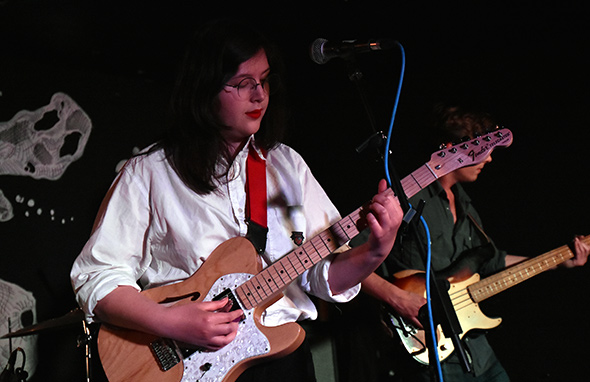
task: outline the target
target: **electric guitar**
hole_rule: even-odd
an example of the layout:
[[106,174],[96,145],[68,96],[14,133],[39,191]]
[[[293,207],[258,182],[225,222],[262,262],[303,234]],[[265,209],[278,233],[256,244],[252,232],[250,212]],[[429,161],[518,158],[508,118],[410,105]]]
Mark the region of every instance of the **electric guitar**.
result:
[[[478,303],[564,262],[574,257],[574,253],[567,244],[534,258],[521,262],[482,280],[478,274],[466,272],[458,272],[453,276],[446,278],[450,283],[449,296],[463,332],[458,336],[461,338],[472,329],[491,329],[497,327],[501,322],[502,318],[490,318],[483,314]],[[396,315],[389,310],[386,314],[387,324],[396,331],[405,348],[414,359],[423,364],[429,364],[429,353],[425,340],[425,330],[417,328]],[[393,283],[402,289],[426,296],[425,275],[423,271],[407,270],[395,274]],[[438,357],[440,361],[446,359],[455,350],[451,338],[446,338],[439,324],[436,332]],[[586,243],[590,243],[590,235],[581,240]]]
[[[163,382],[193,381],[210,382],[216,381],[233,382],[247,368],[257,363],[284,356],[294,351],[303,341],[305,332],[297,323],[289,323],[274,327],[267,327],[261,324],[260,318],[265,309],[280,298],[284,289],[299,276],[344,244],[366,227],[366,204],[262,270],[259,254],[246,238],[233,238],[217,247],[197,272],[182,282],[146,290],[141,293],[160,304],[186,304],[196,301],[209,301],[229,297],[235,309],[241,308],[244,313],[235,339],[222,349],[215,351],[187,346],[165,338],[161,338],[141,332],[103,324],[99,331],[97,344],[102,366],[110,382],[158,381]],[[495,147],[508,146],[512,143],[512,134],[509,129],[497,129],[485,135],[435,152],[429,161],[402,180],[402,187],[410,197],[440,177],[458,168],[483,162]]]

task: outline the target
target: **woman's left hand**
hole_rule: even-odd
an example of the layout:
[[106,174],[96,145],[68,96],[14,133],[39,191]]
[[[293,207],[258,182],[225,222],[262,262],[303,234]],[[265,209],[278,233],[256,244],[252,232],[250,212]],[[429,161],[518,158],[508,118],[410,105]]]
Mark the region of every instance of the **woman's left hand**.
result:
[[370,234],[368,239],[369,249],[373,254],[384,259],[392,249],[399,228],[403,218],[403,214],[399,202],[391,189],[387,187],[387,182],[382,179],[379,184],[378,192],[373,198],[369,206],[370,211],[367,215],[367,222],[370,230]]

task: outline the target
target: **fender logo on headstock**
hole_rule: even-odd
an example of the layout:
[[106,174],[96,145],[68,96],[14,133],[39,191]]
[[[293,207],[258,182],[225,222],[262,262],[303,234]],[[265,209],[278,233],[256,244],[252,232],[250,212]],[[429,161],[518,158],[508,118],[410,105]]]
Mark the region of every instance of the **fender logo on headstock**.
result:
[[[488,156],[496,145],[507,140],[511,141],[512,139],[510,130],[504,129],[494,133],[495,140],[490,134],[484,136],[483,141],[492,141],[480,147],[478,151],[473,150],[469,151],[468,155],[474,162],[483,155],[483,159]],[[481,144],[480,139],[476,139],[472,141],[473,145],[477,146]],[[464,163],[461,159],[459,163]],[[465,148],[468,148],[468,145],[465,145]]]
[[437,172],[437,176],[442,176],[458,168],[468,165],[476,164],[481,162],[498,146],[509,146],[512,142],[512,135],[511,131],[505,128],[501,128],[476,138],[448,147],[437,152],[432,155],[429,165]]

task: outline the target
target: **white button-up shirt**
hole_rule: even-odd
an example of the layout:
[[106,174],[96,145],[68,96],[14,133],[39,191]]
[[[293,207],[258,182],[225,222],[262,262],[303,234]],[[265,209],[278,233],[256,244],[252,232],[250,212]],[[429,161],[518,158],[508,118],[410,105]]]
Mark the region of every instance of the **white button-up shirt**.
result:
[[[194,274],[217,246],[227,240],[247,233],[245,210],[246,200],[245,186],[248,149],[248,145],[238,154],[228,173],[226,181],[220,183],[218,190],[206,195],[200,195],[190,190],[176,174],[160,150],[148,155],[140,155],[129,160],[113,183],[100,209],[92,235],[73,265],[70,278],[79,303],[86,313],[89,321],[93,321],[93,311],[98,301],[119,286],[133,286],[139,290],[181,281]],[[307,240],[330,226],[341,217],[299,154],[285,145],[280,145],[266,154],[268,217],[268,231],[266,251],[262,259],[273,262],[295,248],[291,235],[295,231],[301,231]],[[302,319],[317,317],[317,311],[306,292],[328,301],[347,302],[360,291],[360,284],[339,295],[332,295],[327,280],[331,257],[329,256],[285,288],[283,298],[268,308],[262,318],[264,325],[273,326]]]

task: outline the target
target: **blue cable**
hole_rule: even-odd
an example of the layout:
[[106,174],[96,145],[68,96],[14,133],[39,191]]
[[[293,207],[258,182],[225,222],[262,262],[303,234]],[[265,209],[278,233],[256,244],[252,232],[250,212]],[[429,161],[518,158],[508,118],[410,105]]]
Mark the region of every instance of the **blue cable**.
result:
[[436,338],[436,329],[434,325],[433,314],[431,300],[430,276],[431,268],[431,244],[430,233],[426,222],[422,215],[420,217],[421,221],[425,229],[427,238],[427,253],[426,276],[426,283],[427,303],[429,324],[432,338],[433,347],[435,355],[437,370],[439,377],[439,381],[443,382],[442,370],[439,358],[437,341]]
[[[435,355],[437,370],[440,382],[443,382],[442,370],[438,353],[436,337],[436,329],[434,325],[430,292],[430,283],[431,253],[431,248],[430,233],[426,222],[424,218],[420,216],[421,221],[425,229],[427,237],[427,255],[426,278],[426,285],[427,303],[429,324]],[[391,180],[389,166],[389,154],[393,127],[399,101],[405,69],[405,52],[403,47],[397,40],[396,43],[400,49],[402,61],[400,72],[400,78],[396,95],[391,119],[387,136],[384,158],[385,169],[385,173],[388,184],[391,186]]]
[[387,181],[390,186],[391,184],[391,180],[389,168],[389,151],[394,122],[397,111],[405,70],[405,52],[403,47],[400,43],[396,41],[396,43],[400,49],[401,58],[402,62],[401,61],[400,77],[396,94],[394,104],[392,115],[389,127],[386,141],[386,145],[384,157],[385,171]]

